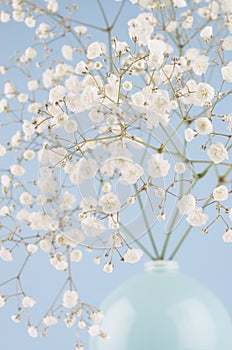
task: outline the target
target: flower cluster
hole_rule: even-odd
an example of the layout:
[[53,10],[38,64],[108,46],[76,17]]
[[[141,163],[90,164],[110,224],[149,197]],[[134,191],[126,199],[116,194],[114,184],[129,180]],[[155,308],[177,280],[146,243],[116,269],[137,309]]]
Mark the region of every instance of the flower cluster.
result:
[[[66,279],[55,301],[38,325],[27,323],[29,336],[46,335],[48,328],[63,319],[68,329],[77,322],[79,330],[86,329],[91,336],[100,336],[107,339],[107,335],[98,326],[103,316],[101,311],[82,301],[78,293],[70,267],[81,260],[83,255],[97,248],[98,255],[92,260],[107,273],[113,272],[117,259],[123,263],[137,263],[145,253],[151,259],[173,258],[192,228],[200,227],[203,233],[208,233],[213,224],[220,221],[224,228],[222,239],[226,242],[232,242],[231,173],[231,148],[232,114],[227,103],[231,95],[232,65],[230,58],[232,47],[232,16],[230,0],[194,0],[189,3],[184,0],[123,0],[111,5],[116,8],[115,17],[110,24],[101,1],[96,2],[105,22],[102,27],[77,20],[79,8],[76,4],[64,6],[53,0],[46,0],[43,5],[19,0],[5,1],[0,12],[0,25],[26,26],[34,39],[30,45],[15,53],[9,62],[0,62],[0,73],[3,82],[0,95],[1,133],[0,155],[2,164],[0,171],[1,196],[0,215],[0,259],[6,262],[14,261],[17,250],[22,250],[26,260],[14,277],[0,283],[1,288],[15,281],[19,306],[11,319],[17,324],[37,302],[23,288],[24,269],[33,254],[42,251],[47,254],[49,263],[57,270],[66,273]],[[162,223],[168,227],[163,246],[159,250],[152,227]],[[133,13],[122,33],[116,31],[122,12]],[[4,306],[13,294],[4,291],[0,296],[0,307]],[[147,232],[152,246],[145,247],[139,238]],[[177,240],[176,248],[170,253],[167,248],[171,236]],[[181,219],[183,224],[183,237],[179,238],[175,229]],[[75,349],[83,350],[84,346],[78,337]],[[13,74],[16,67],[18,74]]]

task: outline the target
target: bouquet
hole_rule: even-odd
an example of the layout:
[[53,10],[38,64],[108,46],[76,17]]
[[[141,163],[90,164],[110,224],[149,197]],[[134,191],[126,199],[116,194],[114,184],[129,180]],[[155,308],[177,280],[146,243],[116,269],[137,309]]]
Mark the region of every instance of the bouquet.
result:
[[[230,155],[231,149],[232,114],[230,108],[232,73],[232,17],[230,0],[194,0],[189,3],[184,0],[144,0],[100,1],[83,3],[59,2],[55,0],[35,1],[2,1],[0,16],[1,27],[12,25],[23,33],[25,40],[18,51],[16,38],[13,44],[14,54],[0,64],[1,81],[0,117],[1,195],[0,218],[0,259],[14,266],[13,274],[0,283],[0,308],[15,299],[15,312],[11,317],[14,323],[25,321],[30,337],[45,335],[50,327],[63,320],[68,328],[77,325],[76,349],[84,349],[79,330],[86,329],[91,336],[109,337],[98,325],[103,316],[101,310],[82,300],[77,288],[72,266],[82,259],[83,254],[94,254],[94,262],[107,273],[112,273],[116,264],[136,263],[145,255],[151,260],[173,259],[186,238],[195,226],[206,235],[215,223],[220,222],[222,229],[222,238],[226,243],[232,242],[231,171]],[[36,301],[24,286],[24,270],[40,249],[46,254],[47,262],[63,276],[63,283],[51,305],[38,322],[32,323],[30,316]],[[157,230],[162,232],[163,244],[157,245]],[[90,16],[96,11],[95,23]],[[148,239],[144,245],[142,238],[145,234]],[[86,5],[94,7],[90,14]],[[170,246],[171,238],[177,243]]]

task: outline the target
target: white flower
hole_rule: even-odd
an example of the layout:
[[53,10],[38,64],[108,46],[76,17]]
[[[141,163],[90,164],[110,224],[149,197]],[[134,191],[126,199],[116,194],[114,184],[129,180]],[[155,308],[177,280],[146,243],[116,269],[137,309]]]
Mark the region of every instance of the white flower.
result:
[[0,210],[0,216],[1,216],[5,217],[10,215],[10,211],[8,207],[7,206],[3,206]]
[[30,254],[34,254],[38,249],[38,247],[34,244],[28,244],[27,246],[27,250]]
[[227,150],[224,145],[220,142],[217,142],[217,144],[212,144],[209,148],[207,152],[208,155],[211,160],[216,164],[218,164],[222,162],[223,160],[228,159],[229,159]]
[[103,212],[104,212],[107,214],[113,214],[119,211],[121,207],[121,204],[118,198],[118,196],[112,193],[105,193],[100,199],[99,203],[102,207]]
[[6,154],[6,150],[5,146],[4,146],[0,144],[0,157],[4,156]]
[[208,215],[203,213],[202,212],[202,208],[198,207],[197,207],[188,215],[187,220],[187,222],[192,226],[200,226],[204,225],[207,221],[208,219]]
[[66,259],[63,254],[59,253],[57,253],[52,257],[51,256],[50,261],[51,265],[55,267],[55,269],[59,271],[63,271],[67,269],[68,265],[67,261],[66,260]]
[[43,238],[40,242],[39,244],[42,251],[43,250],[45,252],[50,252],[52,246],[51,242],[47,239]]
[[26,160],[30,160],[34,159],[35,155],[35,152],[32,150],[28,150],[30,149],[26,150],[23,154],[23,156]]
[[229,64],[221,69],[222,76],[224,80],[228,82],[232,82],[232,62],[229,63]]
[[129,248],[125,254],[124,257],[124,261],[128,263],[135,263],[139,261],[143,255],[143,251],[139,249],[131,248]]
[[35,33],[39,36],[40,39],[44,39],[48,36],[50,29],[49,25],[48,25],[45,23],[40,23]]
[[57,324],[58,320],[59,319],[55,316],[53,315],[49,315],[47,316],[43,319],[43,323],[48,327],[52,326],[56,324]]
[[227,187],[224,185],[223,185],[216,187],[213,191],[213,198],[217,201],[222,201],[227,200],[227,199],[229,195],[229,193]]
[[201,76],[202,74],[206,73],[207,70],[209,65],[209,59],[208,57],[203,55],[199,55],[196,59],[191,62],[191,67],[193,71],[196,75]]
[[77,262],[81,261],[82,257],[82,255],[83,255],[81,250],[78,250],[77,249],[73,250],[70,254],[70,260],[73,262]]
[[11,320],[15,323],[19,323],[20,321],[20,314],[15,314],[11,316]]
[[0,308],[4,306],[6,302],[6,298],[2,295],[0,295]]
[[29,47],[25,50],[25,54],[28,60],[33,60],[37,55],[36,49],[32,47]]
[[195,120],[195,125],[196,131],[200,134],[205,135],[209,134],[213,132],[213,128],[212,123],[208,118],[204,117],[200,117]]
[[197,132],[190,128],[186,128],[188,129],[185,129],[184,133],[185,135],[185,139],[187,142],[191,142],[197,135]]
[[65,192],[61,200],[60,208],[63,210],[66,210],[71,209],[76,200],[76,197],[72,194],[68,192]]
[[62,48],[61,52],[62,52],[63,57],[68,60],[73,60],[73,48],[71,46],[67,45],[63,45]]
[[2,246],[0,250],[0,258],[4,261],[9,262],[13,260],[12,253],[9,249],[6,249],[6,248]]
[[155,154],[151,156],[151,157],[148,161],[148,165],[147,169],[149,176],[156,178],[165,176],[168,174],[170,167],[170,165],[168,161],[163,159],[163,154]]
[[38,89],[39,85],[39,81],[37,80],[32,80],[28,82],[27,86],[29,91],[34,91]]
[[227,229],[225,233],[224,233],[222,237],[223,241],[227,243],[231,243],[232,241],[232,229]]
[[91,158],[85,159],[86,158],[82,158],[78,163],[79,176],[84,180],[87,180],[92,178],[95,176],[98,166],[98,165],[95,159]]
[[97,41],[96,41],[92,43],[88,46],[87,53],[87,58],[90,60],[94,59],[101,56],[102,54],[106,52],[106,49],[104,44]]
[[188,214],[192,212],[195,209],[196,205],[196,199],[193,195],[189,194],[184,196],[179,200],[177,202],[177,208],[178,208],[180,213],[183,214]]
[[25,169],[23,168],[24,167],[18,164],[15,164],[10,166],[10,171],[13,175],[18,176],[23,176],[25,172]]
[[104,229],[104,224],[101,220],[97,220],[95,217],[91,217],[89,216],[81,221],[81,226],[86,236],[90,237],[94,237],[100,235],[104,232],[105,228]]
[[22,301],[22,306],[27,309],[27,308],[31,308],[35,305],[36,301],[31,298],[32,297],[26,296],[25,296]]
[[61,100],[63,100],[63,99],[65,95],[65,88],[63,86],[59,85],[50,90],[49,95],[49,102],[52,103],[52,104]]
[[112,273],[114,268],[114,264],[110,261],[111,262],[108,262],[104,265],[103,270],[104,272],[108,273]]
[[182,162],[177,162],[174,167],[175,172],[178,174],[183,174],[185,172],[186,168],[185,164]]
[[232,50],[232,36],[228,36],[224,38],[223,39],[223,40],[222,45],[221,43],[223,49],[226,50]]
[[196,92],[194,102],[193,100],[194,105],[199,106],[203,106],[208,103],[212,103],[211,102],[214,97],[215,92],[213,87],[207,83],[199,83],[197,86],[197,90]]
[[68,308],[72,308],[76,306],[78,298],[78,295],[76,291],[72,291],[68,290],[63,294],[63,299],[62,303],[63,307]]
[[201,30],[200,35],[203,39],[207,40],[211,38],[213,35],[213,30],[212,26],[207,26],[205,27]]
[[135,164],[130,162],[126,162],[125,167],[124,166],[121,170],[121,181],[125,182],[129,184],[135,184],[140,178],[143,174],[144,173],[143,169],[139,164]]
[[173,4],[174,6],[180,8],[188,6],[187,5],[185,0],[173,0]]
[[90,326],[89,325],[88,332],[90,336],[97,336],[99,334],[100,330],[100,329],[99,325],[95,324],[94,324]]
[[1,178],[1,182],[2,186],[7,188],[7,186],[8,188],[11,182],[11,178],[7,175],[2,175]]
[[2,10],[0,13],[0,22],[5,23],[9,22],[10,21],[10,17],[9,13],[6,12]]
[[29,206],[32,204],[32,195],[28,192],[24,192],[20,195],[19,199],[22,204]]
[[38,337],[38,331],[37,327],[33,326],[32,326],[28,328],[28,333],[30,336],[34,338]]
[[34,27],[36,23],[35,19],[31,16],[29,16],[25,18],[25,21],[24,21],[27,26],[27,27],[32,28]]
[[77,122],[75,120],[69,119],[70,120],[66,120],[64,126],[65,131],[68,133],[73,133],[77,131]]
[[130,91],[131,90],[133,86],[131,82],[129,81],[124,81],[122,85],[123,89],[126,91]]

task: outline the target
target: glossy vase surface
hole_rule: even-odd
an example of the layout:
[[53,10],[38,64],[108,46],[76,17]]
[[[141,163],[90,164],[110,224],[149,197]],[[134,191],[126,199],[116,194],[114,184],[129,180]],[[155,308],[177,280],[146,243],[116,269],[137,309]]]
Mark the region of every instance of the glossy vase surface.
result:
[[222,303],[211,291],[192,278],[180,272],[177,261],[152,261],[145,264],[145,272],[134,277],[110,294],[102,304],[102,308],[105,316],[101,325],[101,329],[109,334],[110,339],[104,340],[99,337],[90,338],[90,350],[232,350],[232,322]]

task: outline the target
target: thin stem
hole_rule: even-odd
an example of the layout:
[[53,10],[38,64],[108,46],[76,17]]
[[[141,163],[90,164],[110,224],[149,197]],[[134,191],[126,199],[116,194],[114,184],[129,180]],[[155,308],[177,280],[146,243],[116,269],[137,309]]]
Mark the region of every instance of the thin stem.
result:
[[[138,198],[138,200],[140,208],[141,209],[144,220],[148,233],[153,249],[155,254],[158,259],[160,258],[159,255],[159,253],[154,240],[151,230],[149,226],[149,224],[145,213],[143,209],[143,204],[139,193]],[[135,186],[135,188],[137,192],[137,188],[135,184],[134,188]]]
[[185,240],[190,232],[192,228],[192,226],[189,226],[187,230],[185,232],[178,244],[176,246],[172,254],[170,255],[169,260],[172,260],[178,251]]

